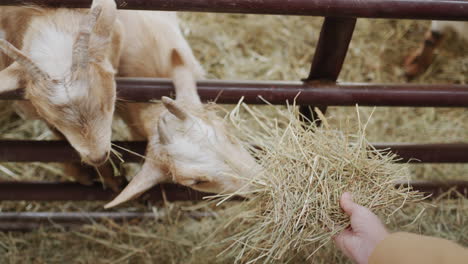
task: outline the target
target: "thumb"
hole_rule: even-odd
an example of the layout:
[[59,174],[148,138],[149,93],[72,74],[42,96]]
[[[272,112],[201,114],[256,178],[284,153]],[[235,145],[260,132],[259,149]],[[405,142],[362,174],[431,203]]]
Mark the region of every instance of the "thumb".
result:
[[351,193],[347,192],[345,192],[341,197],[340,201],[340,205],[341,207],[345,212],[347,214],[350,216],[351,216],[359,209],[359,205],[353,202]]

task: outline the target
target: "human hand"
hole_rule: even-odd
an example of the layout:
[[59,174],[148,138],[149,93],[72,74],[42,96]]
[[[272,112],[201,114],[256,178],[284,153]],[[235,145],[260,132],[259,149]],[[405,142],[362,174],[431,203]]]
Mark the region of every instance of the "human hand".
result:
[[344,193],[340,200],[340,205],[345,212],[345,213],[349,215],[351,220],[351,227],[343,231],[334,238],[335,243],[344,254],[359,264],[367,264],[370,256],[377,245],[381,241],[389,234],[385,227],[377,216],[367,208],[353,202],[352,197],[350,193]]

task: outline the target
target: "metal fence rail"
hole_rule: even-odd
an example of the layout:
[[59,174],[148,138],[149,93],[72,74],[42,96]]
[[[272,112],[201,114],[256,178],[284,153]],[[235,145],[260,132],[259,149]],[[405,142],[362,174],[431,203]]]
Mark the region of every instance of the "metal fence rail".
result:
[[[30,201],[109,201],[117,195],[109,189],[103,189],[102,185],[84,186],[76,183],[64,182],[0,182],[0,201],[13,201],[17,200]],[[164,199],[171,201],[186,201],[190,200],[195,201],[200,200],[209,194],[198,192],[191,189],[174,184],[161,184],[153,188],[144,195],[143,198],[154,201],[162,201],[163,197],[162,193],[164,192]]]
[[[246,81],[205,80],[198,82],[197,89],[202,99],[219,103],[234,104],[238,103],[240,98],[244,96],[244,102],[252,104],[265,104],[265,100],[272,104],[285,104],[287,100],[291,104],[295,98],[298,105],[349,106],[353,106],[357,104],[361,106],[430,107],[468,107],[468,85],[430,84],[380,84],[358,83],[338,83],[323,81],[297,82]],[[134,102],[146,102],[159,99],[163,96],[169,96],[174,94],[174,88],[172,83],[169,79],[146,78],[117,78],[118,97],[123,100]],[[23,98],[21,90],[0,94],[0,100],[22,100]]]
[[[82,162],[76,151],[65,141],[43,141],[9,140],[0,140],[0,162]],[[388,150],[398,154],[401,159],[397,162],[404,163],[468,163],[468,143],[440,144],[403,144],[399,143],[389,144],[377,143],[372,146],[379,150]],[[147,143],[142,141],[135,141],[131,142],[125,141],[116,141],[114,144],[144,156]],[[141,157],[116,148],[117,151],[121,152],[123,159],[127,162],[141,162]]]
[[[282,0],[212,0],[208,1],[204,0],[116,0],[119,8],[126,9],[160,10],[173,11],[219,12],[226,13],[270,14],[287,15],[298,15],[336,17],[390,18],[407,19],[457,20],[467,20],[468,14],[468,2],[464,0],[370,0],[363,1],[353,0],[289,0],[286,2]],[[20,5],[26,3],[38,4],[53,7],[73,7],[88,8],[93,0],[1,0],[0,5]]]
[[[50,182],[0,182],[0,200],[7,201],[15,201],[19,200],[26,201],[109,201],[117,195],[110,190],[104,190],[101,185],[85,186],[74,183]],[[164,199],[168,201],[198,201],[212,194],[203,193],[175,184],[161,184],[153,188],[144,194],[143,199],[151,201],[162,201],[164,192]],[[430,195],[435,198],[449,191],[455,191],[463,196],[468,197],[468,181],[437,181],[412,181],[408,183],[397,183],[396,187],[401,185],[410,186],[414,189]],[[453,198],[460,197],[454,194],[446,197]],[[240,197],[235,200],[242,200]]]

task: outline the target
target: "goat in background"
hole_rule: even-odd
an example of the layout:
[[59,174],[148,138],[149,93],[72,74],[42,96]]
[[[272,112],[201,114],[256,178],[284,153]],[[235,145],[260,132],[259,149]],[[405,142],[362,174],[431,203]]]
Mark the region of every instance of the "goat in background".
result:
[[457,34],[463,38],[468,41],[468,22],[437,21],[432,21],[430,30],[426,33],[424,41],[419,48],[407,57],[404,64],[405,74],[408,78],[413,78],[421,74],[429,67],[433,60],[435,51],[440,45],[443,39],[443,37],[450,29],[454,30]]

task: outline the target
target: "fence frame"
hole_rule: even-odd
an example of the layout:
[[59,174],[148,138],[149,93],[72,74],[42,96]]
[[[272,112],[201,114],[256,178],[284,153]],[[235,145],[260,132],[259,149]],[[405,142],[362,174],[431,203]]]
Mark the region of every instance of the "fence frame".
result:
[[[206,101],[217,99],[219,103],[237,103],[242,95],[245,102],[257,104],[264,103],[263,99],[275,104],[283,104],[296,98],[302,112],[310,117],[314,118],[309,106],[315,106],[325,111],[327,106],[348,106],[358,104],[362,106],[404,106],[427,107],[468,107],[468,85],[440,84],[436,85],[416,84],[396,84],[338,83],[337,80],[345,59],[355,26],[358,18],[430,19],[441,20],[468,21],[468,1],[460,0],[370,0],[366,1],[344,0],[289,0],[286,6],[283,0],[170,0],[116,0],[120,9],[134,9],[207,12],[318,16],[325,17],[313,60],[309,76],[300,82],[265,82],[212,80],[198,82],[199,95]],[[22,183],[0,182],[0,200],[99,200],[112,198],[115,194],[95,186],[87,187],[69,183]],[[64,142],[0,141],[0,162],[63,162],[78,159],[77,154]],[[468,143],[450,144],[398,144],[376,145],[377,149],[388,147],[401,155],[405,161],[415,158],[427,163],[442,162],[455,163],[468,161]],[[119,96],[128,101],[146,102],[173,94],[174,90],[170,80],[137,78],[119,78],[118,83]],[[163,189],[171,200],[199,200],[204,194],[171,185],[163,185],[155,188],[149,192],[146,198],[161,200]],[[468,197],[468,181],[451,182],[411,182],[410,185],[425,192],[432,193],[436,196],[450,189],[454,189]],[[28,3],[51,7],[87,8],[93,0],[29,0]],[[22,100],[22,91],[0,94],[0,100]],[[145,142],[120,142],[140,152],[144,151]],[[0,0],[0,5],[21,5],[23,0]],[[17,218],[0,214],[0,223],[4,217],[10,221]],[[42,219],[43,215],[23,216],[30,219]],[[135,215],[122,215],[122,220]],[[139,160],[128,156],[129,160],[135,162]],[[43,155],[46,148],[50,155]]]

